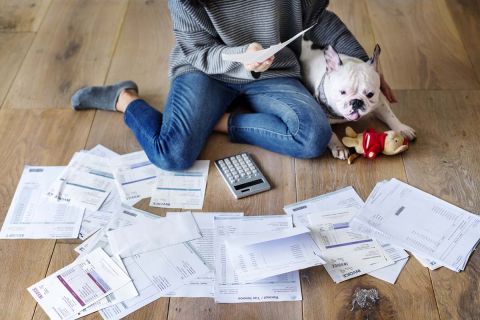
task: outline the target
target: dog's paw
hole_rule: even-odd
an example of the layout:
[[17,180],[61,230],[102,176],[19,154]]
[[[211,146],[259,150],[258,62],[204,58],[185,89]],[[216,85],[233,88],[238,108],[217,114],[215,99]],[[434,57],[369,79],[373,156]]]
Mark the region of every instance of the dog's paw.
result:
[[330,146],[331,154],[332,152],[333,157],[342,160],[346,160],[350,154],[349,149],[342,145],[332,145],[334,146]]
[[414,129],[407,125],[403,124],[401,124],[401,125],[394,129],[394,130],[399,132],[410,141],[412,141],[416,139],[416,133]]

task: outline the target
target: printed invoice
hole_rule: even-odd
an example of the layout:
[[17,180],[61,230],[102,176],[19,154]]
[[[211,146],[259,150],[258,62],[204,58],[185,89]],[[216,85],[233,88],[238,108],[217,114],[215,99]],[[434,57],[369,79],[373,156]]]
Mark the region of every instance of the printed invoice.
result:
[[234,270],[240,282],[252,282],[269,277],[324,264],[325,262],[321,257],[320,250],[313,240],[310,234],[310,230],[305,227],[302,226],[294,228],[264,233],[260,235],[252,235],[226,238],[226,244],[227,254],[231,260]]
[[156,168],[148,159],[144,151],[139,151],[115,157],[111,161],[114,178],[121,197],[122,201],[127,203],[132,202],[136,202],[144,198],[150,197],[152,193],[152,189],[156,178]]
[[396,179],[379,184],[370,195],[364,208],[356,215],[351,224],[355,230],[371,235],[382,241],[386,241],[410,251],[422,257],[433,260],[450,269],[457,272],[463,270],[469,257],[478,243],[480,236],[480,217],[470,213]]
[[43,167],[25,166],[10,207],[6,217],[0,234],[0,238],[7,239],[47,239],[77,238],[80,228],[85,209],[71,206],[67,204],[52,203],[47,201],[43,196],[46,190],[55,179],[64,169],[64,167]]
[[181,171],[168,171],[157,169],[157,175],[150,203],[150,206],[166,208],[201,209],[203,206],[209,168],[209,160],[197,160],[191,168]]
[[77,260],[73,263],[63,268],[37,283],[28,288],[29,292],[51,319],[68,319],[76,316],[78,312],[113,292],[128,284],[131,280],[111,258],[102,249],[97,249],[92,252]]
[[63,203],[67,203],[95,211],[98,210],[114,187],[114,178],[110,169],[110,164],[108,159],[84,152],[77,152],[73,157],[67,167],[59,177],[53,183],[46,194],[52,201]]
[[295,271],[253,282],[247,283],[241,283],[226,252],[225,241],[227,237],[238,236],[259,235],[268,232],[290,229],[293,227],[291,217],[284,215],[266,216],[230,217],[215,217],[215,227],[216,231],[215,238],[215,302],[225,303],[262,302],[269,301],[293,301],[302,300],[299,276],[299,272]]

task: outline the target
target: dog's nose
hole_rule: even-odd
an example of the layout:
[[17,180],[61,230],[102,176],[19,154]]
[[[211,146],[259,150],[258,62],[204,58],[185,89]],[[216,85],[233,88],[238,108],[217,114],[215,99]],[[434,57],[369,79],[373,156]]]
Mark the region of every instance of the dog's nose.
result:
[[359,109],[363,108],[364,104],[363,100],[358,99],[354,99],[353,101],[352,99],[351,106],[352,104],[352,109],[355,111]]

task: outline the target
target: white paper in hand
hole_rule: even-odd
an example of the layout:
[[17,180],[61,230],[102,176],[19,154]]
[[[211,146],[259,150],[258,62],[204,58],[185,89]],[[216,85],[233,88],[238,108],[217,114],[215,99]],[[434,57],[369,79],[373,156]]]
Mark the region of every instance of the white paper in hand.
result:
[[222,54],[222,59],[226,61],[240,62],[244,64],[260,63],[268,59],[291,43],[292,42],[312,28],[314,25],[310,27],[297,34],[285,42],[270,46],[269,48],[253,52],[248,52],[237,54]]

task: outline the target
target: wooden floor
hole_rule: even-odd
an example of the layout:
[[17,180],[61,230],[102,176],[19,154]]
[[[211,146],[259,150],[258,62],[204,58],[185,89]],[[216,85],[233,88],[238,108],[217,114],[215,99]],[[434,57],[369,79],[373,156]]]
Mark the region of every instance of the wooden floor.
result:
[[[374,161],[359,159],[351,166],[328,155],[314,160],[296,160],[250,146],[229,143],[225,136],[213,135],[202,155],[201,159],[213,159],[243,151],[253,152],[275,188],[271,191],[239,201],[233,200],[216,171],[210,170],[204,211],[243,211],[247,214],[282,214],[282,206],[351,185],[365,198],[379,180],[396,177],[472,212],[480,213],[480,166],[479,162],[480,120],[480,0],[331,0],[330,8],[340,16],[369,52],[377,41],[382,46],[381,65],[386,78],[395,90],[399,101],[393,108],[402,120],[417,129],[418,139],[403,156],[381,157]],[[74,152],[100,143],[122,154],[139,150],[139,145],[124,125],[120,114],[90,111],[74,113],[69,107],[69,97],[76,88],[86,85],[99,85],[126,79],[136,80],[145,99],[161,109],[169,87],[167,76],[168,54],[174,40],[166,0],[0,0],[0,223],[6,213],[24,165],[66,165]],[[335,285],[322,267],[301,271],[303,302],[224,305],[216,304],[210,299],[162,298],[130,316],[134,319],[414,319],[480,319],[480,252],[473,254],[464,272],[454,273],[444,268],[431,272],[411,258],[394,286],[368,276],[364,276]],[[27,287],[72,261],[76,256],[73,249],[77,241],[29,240],[1,240],[0,245],[0,319],[46,319],[45,315],[26,291]],[[369,311],[350,311],[352,294],[357,287],[379,289],[379,304]],[[383,128],[381,124],[373,120],[364,120],[354,125],[359,131],[370,125]],[[144,200],[139,207],[161,214],[162,210],[152,210]],[[98,319],[97,314],[87,319]]]

